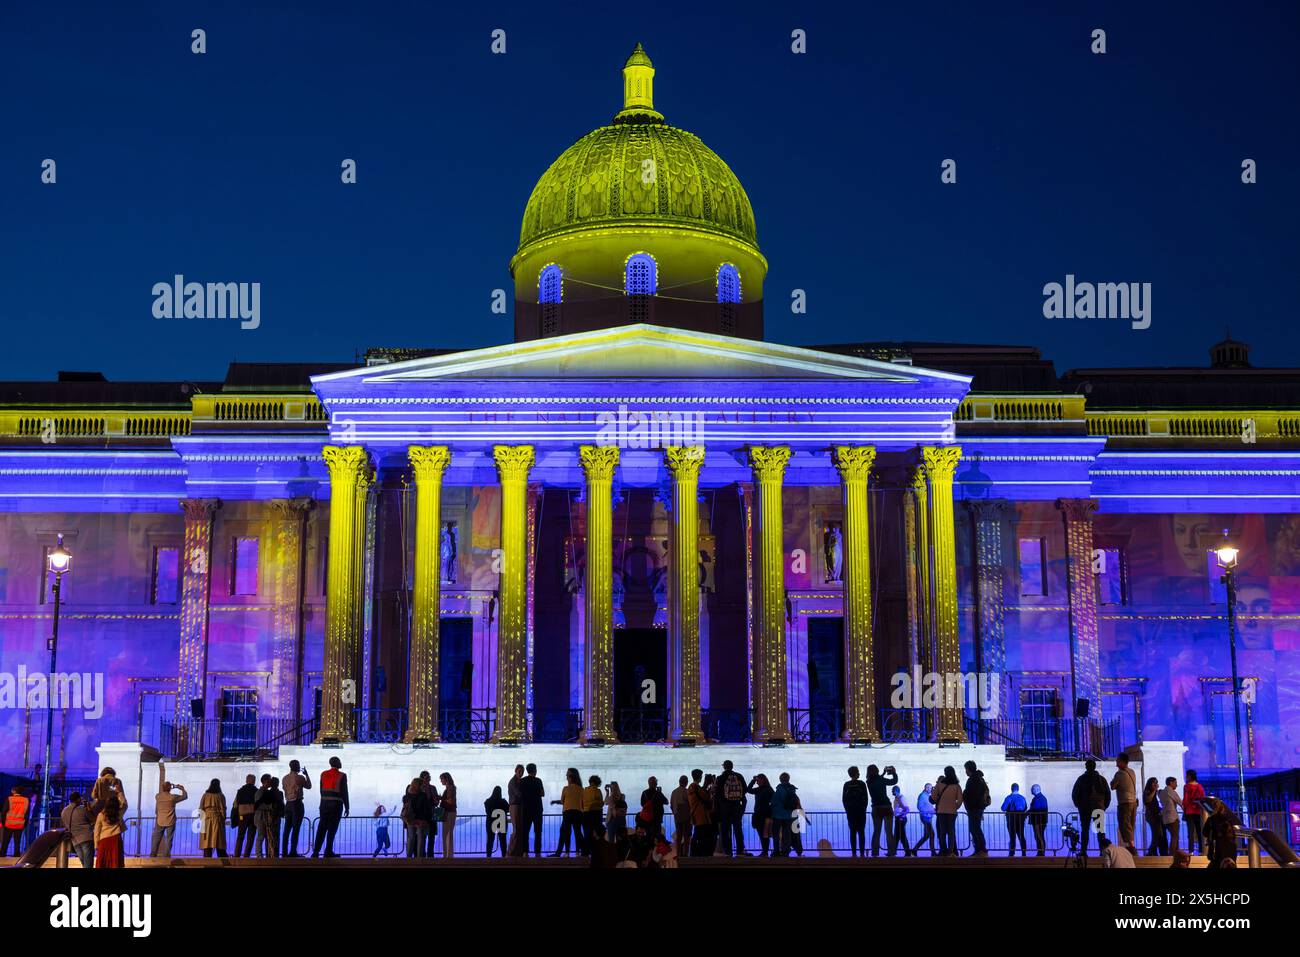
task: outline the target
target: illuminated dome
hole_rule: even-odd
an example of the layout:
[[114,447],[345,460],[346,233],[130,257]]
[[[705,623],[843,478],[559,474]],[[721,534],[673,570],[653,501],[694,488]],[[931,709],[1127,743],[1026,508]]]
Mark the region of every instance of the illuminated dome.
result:
[[654,66],[639,43],[625,65],[625,108],[607,125],[588,133],[562,154],[539,179],[525,208],[520,237],[520,254],[530,243],[565,232],[596,226],[637,224],[686,227],[719,233],[758,248],[754,214],[743,186],[725,162],[694,134],[668,125],[654,109],[649,87]]
[[654,66],[639,43],[623,67],[623,107],[609,123],[582,137],[556,160],[535,185],[524,212],[518,248],[509,265],[515,286],[516,339],[521,341],[638,322],[757,339],[762,339],[762,294],[768,264],[759,249],[753,211],[743,187],[724,161],[693,134],[668,125],[653,103]]

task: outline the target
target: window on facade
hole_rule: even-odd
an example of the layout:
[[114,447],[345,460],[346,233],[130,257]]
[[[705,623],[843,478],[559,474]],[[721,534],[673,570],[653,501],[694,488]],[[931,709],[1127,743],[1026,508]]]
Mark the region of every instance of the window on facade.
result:
[[250,753],[255,749],[257,736],[257,718],[258,712],[257,691],[253,689],[222,689],[220,731],[220,745],[222,753]]
[[637,253],[628,258],[625,269],[625,292],[629,299],[629,319],[636,322],[648,321],[650,305],[649,298],[655,294],[657,286],[657,272],[655,260],[648,253]]
[[1209,549],[1206,553],[1206,566],[1210,600],[1211,604],[1226,605],[1227,599],[1226,585],[1223,581],[1224,571],[1218,561],[1217,553]]
[[256,595],[258,590],[258,563],[259,541],[256,537],[238,537],[233,540],[232,549],[230,594],[235,595]]
[[1099,605],[1121,605],[1125,603],[1124,586],[1123,556],[1119,549],[1107,548],[1094,549],[1093,557],[1094,571],[1096,576]]
[[539,300],[541,312],[541,336],[546,337],[558,334],[560,325],[560,311],[563,293],[562,286],[562,271],[558,265],[550,264],[543,269],[539,278]]
[[736,311],[741,296],[740,279],[737,268],[733,264],[725,263],[719,269],[717,279],[717,300],[720,308],[721,332],[729,335],[735,333]]
[[1029,688],[1021,690],[1020,713],[1022,742],[1026,748],[1052,751],[1059,750],[1059,723],[1057,719],[1058,708],[1056,690],[1048,688]]
[[175,547],[154,547],[151,592],[151,604],[175,604],[179,597],[179,549]]
[[1025,596],[1041,596],[1046,594],[1045,564],[1044,560],[1045,544],[1042,538],[1021,538],[1019,542],[1019,562],[1021,585],[1021,594]]
[[[1221,767],[1235,766],[1237,751],[1236,721],[1234,710],[1234,696],[1229,683],[1224,690],[1210,692],[1210,713],[1215,752],[1215,765]],[[1252,708],[1243,701],[1241,705],[1241,750],[1245,766],[1254,767],[1254,759],[1251,738]]]
[[1132,692],[1103,691],[1101,698],[1103,724],[1118,723],[1119,744],[1124,747],[1142,742],[1138,693]]

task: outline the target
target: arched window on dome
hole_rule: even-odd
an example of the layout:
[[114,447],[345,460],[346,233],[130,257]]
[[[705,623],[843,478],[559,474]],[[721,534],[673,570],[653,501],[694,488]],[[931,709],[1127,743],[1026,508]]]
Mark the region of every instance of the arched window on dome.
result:
[[650,318],[651,297],[655,294],[657,286],[657,265],[652,256],[647,253],[636,253],[629,257],[625,266],[625,293],[628,297],[629,317],[630,322],[647,322]]
[[539,278],[539,301],[541,313],[541,337],[557,336],[560,330],[560,312],[563,294],[563,278],[561,268],[554,264],[550,264],[542,269]]
[[729,335],[734,334],[736,322],[736,309],[741,300],[741,287],[739,273],[737,267],[729,263],[724,263],[719,268],[717,276],[717,300],[719,304],[721,333]]

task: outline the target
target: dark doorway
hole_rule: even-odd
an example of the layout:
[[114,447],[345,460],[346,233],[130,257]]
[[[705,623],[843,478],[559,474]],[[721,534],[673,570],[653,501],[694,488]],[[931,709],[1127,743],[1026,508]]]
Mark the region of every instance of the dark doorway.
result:
[[833,741],[839,739],[843,726],[844,684],[844,623],[842,618],[811,618],[808,623],[808,708],[806,716],[795,714],[795,735],[798,740],[815,741]]
[[439,732],[445,741],[468,741],[471,719],[470,712],[473,662],[472,619],[468,617],[442,617],[439,626],[440,649],[439,670]]
[[651,628],[616,629],[614,637],[615,701],[616,732],[622,742],[654,741],[662,740],[667,736],[668,654],[667,630]]

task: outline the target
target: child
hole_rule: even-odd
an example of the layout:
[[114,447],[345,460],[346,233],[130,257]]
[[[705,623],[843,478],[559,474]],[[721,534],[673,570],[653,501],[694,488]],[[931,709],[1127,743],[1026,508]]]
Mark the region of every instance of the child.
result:
[[893,831],[889,856],[894,856],[897,846],[901,844],[903,851],[903,856],[916,856],[916,849],[909,846],[906,834],[906,824],[910,810],[902,795],[901,788],[897,785],[892,788],[893,802]]
[[384,856],[388,856],[391,843],[385,805],[377,804],[373,816],[376,820],[376,848],[371,857],[378,857],[382,851]]

